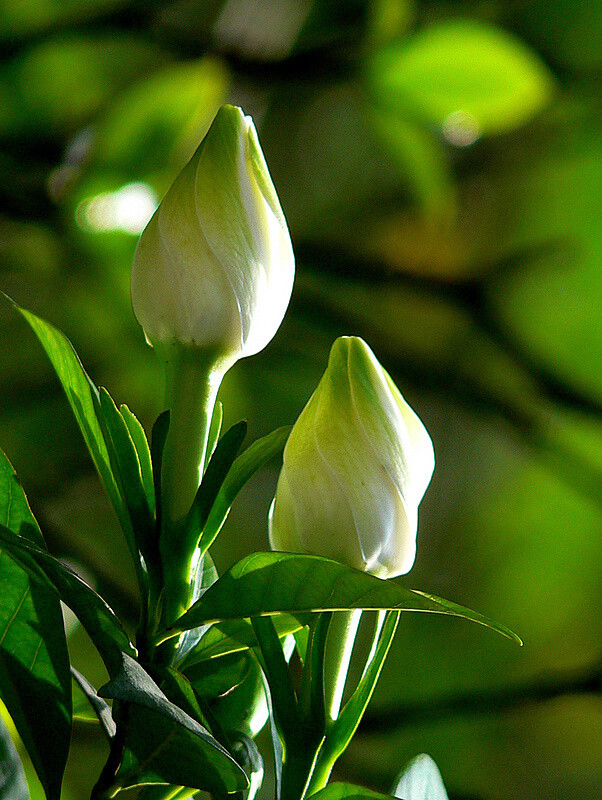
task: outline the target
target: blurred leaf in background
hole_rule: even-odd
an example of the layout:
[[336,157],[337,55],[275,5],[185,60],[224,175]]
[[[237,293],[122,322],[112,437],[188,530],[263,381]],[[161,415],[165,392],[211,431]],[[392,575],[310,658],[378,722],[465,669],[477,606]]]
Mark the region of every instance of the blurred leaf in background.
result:
[[[362,334],[426,424],[435,444],[437,469],[421,510],[416,567],[402,583],[466,604],[510,626],[526,640],[521,651],[479,629],[448,620],[403,617],[369,717],[336,777],[388,792],[402,765],[424,751],[436,759],[451,800],[592,799],[602,789],[600,689],[601,658],[602,292],[599,173],[602,130],[599,111],[602,12],[595,3],[416,0],[86,0],[0,0],[0,288],[68,333],[90,374],[150,427],[163,404],[161,374],[131,314],[128,281],[137,234],[202,137],[221,102],[233,102],[253,116],[294,239],[298,273],[291,309],[276,339],[260,355],[236,365],[221,390],[228,425],[246,416],[251,439],[295,420],[323,372],[334,336]],[[117,610],[134,618],[137,602],[125,548],[60,389],[37,343],[9,307],[0,304],[0,442],[21,477],[51,550],[94,578]],[[275,485],[275,471],[259,474],[237,500],[215,554],[220,569],[267,545],[266,516]],[[87,796],[106,751],[97,725],[76,721],[63,800]],[[98,687],[106,679],[80,627],[68,637],[76,667]],[[29,762],[18,744],[34,800],[41,797]]]

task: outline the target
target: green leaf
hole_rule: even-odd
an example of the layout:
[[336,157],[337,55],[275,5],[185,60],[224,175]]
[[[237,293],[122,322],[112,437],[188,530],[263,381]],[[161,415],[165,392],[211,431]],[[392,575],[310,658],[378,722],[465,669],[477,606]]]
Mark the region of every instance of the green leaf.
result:
[[110,743],[116,732],[116,725],[113,719],[110,708],[106,702],[98,695],[95,689],[84,676],[71,665],[71,673],[74,680],[79,688],[84,694],[96,717],[100,723],[102,729]]
[[311,795],[312,800],[391,800],[391,797],[362,787],[347,783],[334,783]]
[[208,437],[206,458],[210,459],[214,452],[220,436],[223,419],[223,404],[218,400],[215,405],[213,413]]
[[448,800],[448,796],[439,771],[433,759],[424,753],[413,758],[396,779],[392,794],[401,800]]
[[12,800],[31,800],[22,764],[4,721],[0,715],[0,797]]
[[[158,552],[153,554],[154,521],[151,511],[137,450],[124,415],[120,413],[111,397],[104,387],[100,387],[99,393],[102,421],[106,430],[105,439],[114,476],[129,514],[134,540],[133,556],[137,567],[139,567],[138,550],[143,554],[148,565],[158,563]],[[134,419],[130,411],[130,417]]]
[[193,551],[196,547],[207,518],[225,479],[235,460],[247,432],[247,421],[241,421],[228,430],[219,441],[210,459],[190,510],[185,520],[182,535],[187,543],[185,550],[189,552]]
[[254,738],[264,727],[268,718],[268,708],[261,668],[253,655],[249,653],[247,663],[247,669],[242,681],[226,694],[215,699],[211,706],[214,716],[227,732],[237,731]]
[[[198,643],[193,650],[186,654],[184,661],[179,663],[180,668],[186,669],[209,659],[219,658],[228,654],[251,648],[257,645],[257,640],[250,621],[246,619],[234,619],[208,626]],[[298,619],[282,613],[276,617],[274,621],[280,639],[290,634],[296,633],[302,628],[302,624]]]
[[200,661],[188,667],[182,666],[181,670],[194,686],[196,692],[203,698],[207,700],[212,700],[229,692],[243,681],[247,674],[249,669],[250,656],[248,651],[236,651],[220,658]]
[[[62,616],[58,595],[48,583],[32,580],[21,564],[15,562],[0,541],[0,688],[0,694],[27,750],[49,800],[58,800],[69,747],[71,731],[71,680],[69,672],[69,660]],[[43,539],[19,481],[6,456],[0,450],[0,532],[5,530],[10,537],[17,538],[13,531],[21,531],[34,542],[43,544]]]
[[169,700],[152,678],[135,660],[123,653],[122,669],[115,678],[99,690],[99,695],[128,703],[125,710],[128,720],[126,745],[127,751],[116,779],[125,787],[139,785],[143,783],[171,783],[221,794],[244,790],[248,783],[245,773],[222,745],[199,723]]
[[65,604],[71,608],[94,643],[107,667],[110,676],[120,669],[122,651],[135,655],[135,650],[114,612],[103,599],[74,572],[46,551],[0,524],[0,542],[23,566],[35,582],[32,586],[47,581],[52,584]]
[[156,504],[157,529],[160,529],[161,517],[160,500],[161,502],[161,474],[163,453],[170,423],[170,410],[165,410],[157,418],[153,426],[151,434],[151,456]]
[[235,460],[221,486],[213,504],[204,528],[200,544],[202,551],[206,552],[223,526],[232,505],[237,495],[254,474],[273,459],[281,454],[283,450],[290,431],[290,426],[285,426],[256,441]]
[[[196,602],[202,595],[218,578],[218,573],[210,556],[207,552],[198,562],[192,579],[193,587],[191,602]],[[178,642],[176,657],[176,661],[179,666],[186,657],[188,653],[196,648],[199,642],[208,631],[211,626],[202,626],[202,627],[189,630],[183,634]]]
[[100,400],[97,388],[85,371],[73,346],[66,336],[52,325],[9,300],[27,321],[38,338],[51,362],[63,388],[96,468],[118,517],[132,553],[135,557],[136,550],[128,512],[125,502],[120,493],[113,471],[109,454],[98,418]]
[[151,455],[145,432],[140,422],[126,405],[122,404],[119,410],[127,426],[130,436],[135,447],[141,474],[142,484],[144,489],[151,515],[154,516],[156,512],[156,508],[153,473]]
[[182,786],[179,790],[173,786],[169,787],[164,785],[146,785],[137,796],[137,800],[190,800],[191,797],[195,797],[200,795],[191,795],[191,790]]
[[380,611],[374,634],[372,647],[368,656],[360,682],[340,713],[327,729],[324,743],[318,754],[316,765],[312,779],[317,781],[317,785],[325,785],[335,763],[349,745],[357,729],[373,693],[396,630],[400,614],[399,612],[386,612]]
[[212,622],[277,614],[281,612],[292,614],[322,611],[337,611],[358,608],[369,610],[385,609],[435,613],[461,617],[486,626],[519,643],[520,639],[508,629],[475,612],[443,599],[404,587],[397,583],[380,579],[334,561],[314,556],[283,553],[265,553],[261,552],[245,557],[224,574],[171,628],[176,632]]
[[264,769],[263,759],[260,751],[253,739],[249,736],[242,734],[237,737],[233,743],[233,748],[238,762],[242,765],[249,777],[250,787],[245,800],[253,800],[261,787],[263,781]]
[[[466,145],[482,134],[497,134],[515,129],[545,107],[552,94],[553,78],[541,60],[522,42],[509,33],[474,20],[452,20],[428,27],[409,39],[400,40],[376,54],[369,65],[369,78],[378,100],[385,108],[398,111],[404,116],[413,115],[427,124],[437,124],[453,143],[455,133],[472,133],[474,139],[455,142]],[[454,123],[459,126],[457,131],[452,130]]]

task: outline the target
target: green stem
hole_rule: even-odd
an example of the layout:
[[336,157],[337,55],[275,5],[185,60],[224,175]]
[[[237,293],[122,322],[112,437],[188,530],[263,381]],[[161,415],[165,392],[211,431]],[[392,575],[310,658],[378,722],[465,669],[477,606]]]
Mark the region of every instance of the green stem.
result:
[[161,493],[162,527],[160,538],[160,548],[165,586],[163,621],[167,626],[186,610],[190,601],[192,552],[187,552],[179,528],[191,507],[200,483],[205,464],[210,426],[218,390],[223,376],[221,372],[215,370],[215,360],[206,352],[180,346],[169,346],[158,352],[166,364],[166,398],[170,413],[170,422],[165,444],[161,469]]
[[326,736],[314,767],[307,793],[310,795],[325,787],[335,763],[348,746],[359,724],[373,693],[396,630],[400,614],[398,611],[379,611],[372,644],[360,682],[338,717],[327,725]]
[[327,720],[336,720],[339,714],[354,644],[362,612],[359,608],[354,610],[334,613],[330,625],[326,650],[325,706]]
[[205,460],[210,424],[218,390],[223,376],[215,370],[215,361],[202,351],[173,346],[163,351],[166,368],[166,398],[170,413],[170,423],[165,444],[161,474],[163,524],[173,525],[184,517],[190,509],[199,486]]

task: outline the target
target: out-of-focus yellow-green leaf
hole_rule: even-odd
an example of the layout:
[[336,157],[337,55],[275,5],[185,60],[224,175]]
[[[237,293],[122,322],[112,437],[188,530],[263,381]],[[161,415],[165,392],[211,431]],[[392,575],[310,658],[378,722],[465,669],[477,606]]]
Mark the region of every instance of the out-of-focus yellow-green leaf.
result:
[[1,0],[0,5],[0,40],[9,40],[51,29],[55,26],[87,20],[126,5],[127,0],[59,0]]
[[89,122],[91,118],[119,89],[129,84],[142,74],[165,62],[165,58],[157,47],[124,33],[97,35],[70,33],[43,41],[27,50],[13,63],[14,91],[18,100],[25,125],[42,125],[52,130],[71,131]]
[[208,128],[220,105],[225,99],[230,80],[229,73],[222,61],[207,57],[198,60],[183,62],[169,66],[132,87],[118,98],[99,122],[97,143],[94,152],[94,164],[103,168],[122,171],[124,177],[147,178],[154,172],[172,166],[171,180],[176,173],[172,171],[182,166],[190,156]]
[[377,100],[387,108],[406,114],[410,113],[426,124],[436,125],[453,144],[468,145],[480,135],[503,133],[520,126],[546,105],[552,93],[553,79],[543,63],[524,43],[507,32],[473,20],[439,23],[420,31],[413,38],[397,42],[375,54],[368,64],[368,78]]
[[502,275],[491,288],[491,299],[497,313],[519,343],[531,355],[560,377],[598,400],[602,399],[602,329],[599,323],[602,304],[602,272],[599,265],[602,252],[602,230],[599,223],[602,213],[599,177],[602,152],[602,136],[586,122],[577,118],[559,128],[558,133],[564,132],[566,141],[551,152],[538,148],[537,140],[530,143],[524,157],[529,161],[508,164],[490,187],[492,205],[497,205],[498,218],[503,221],[501,244],[510,249],[549,243],[556,245],[509,275]]
[[373,107],[368,109],[368,120],[399,167],[400,175],[404,177],[419,207],[426,215],[440,219],[451,219],[455,213],[456,200],[449,160],[441,144],[433,134],[411,120],[407,120],[382,108]]

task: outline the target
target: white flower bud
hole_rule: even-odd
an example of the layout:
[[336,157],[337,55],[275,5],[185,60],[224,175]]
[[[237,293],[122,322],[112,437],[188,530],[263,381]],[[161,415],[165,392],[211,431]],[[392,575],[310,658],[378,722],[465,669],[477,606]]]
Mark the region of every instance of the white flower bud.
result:
[[270,543],[274,550],[308,553],[330,558],[384,578],[405,574],[414,563],[418,506],[430,481],[434,467],[434,454],[431,440],[423,425],[365,342],[356,336],[336,339],[331,351],[328,367],[317,388],[293,428],[284,452],[284,461],[270,513]]
[[134,258],[131,285],[134,312],[152,345],[177,345],[205,350],[223,372],[239,358],[257,353],[274,337],[288,305],[294,279],[294,258],[288,229],[260,147],[252,120],[238,108],[223,105],[193,157],[172,185],[141,236]]

